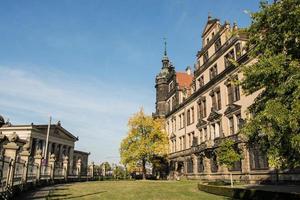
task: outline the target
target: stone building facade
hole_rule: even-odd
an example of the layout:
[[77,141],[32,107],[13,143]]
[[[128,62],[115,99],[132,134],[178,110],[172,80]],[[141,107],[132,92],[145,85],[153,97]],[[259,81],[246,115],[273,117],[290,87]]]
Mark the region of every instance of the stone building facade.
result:
[[[234,83],[244,77],[232,60],[242,65],[248,65],[253,63],[256,59],[250,59],[247,55],[247,36],[235,23],[231,26],[229,22],[222,24],[219,19],[214,19],[209,16],[205,27],[202,34],[202,47],[197,54],[193,73],[189,66],[185,72],[176,72],[165,51],[162,61],[162,68],[156,79],[156,112],[152,115],[155,117],[162,117],[166,119],[166,128],[169,138],[169,153],[168,157],[170,162],[170,178],[176,178],[181,176],[185,176],[189,178],[200,178],[204,180],[223,179],[229,178],[229,170],[233,173],[234,179],[255,182],[270,180],[275,178],[273,170],[269,168],[267,158],[253,143],[251,147],[245,144],[242,137],[238,133],[239,129],[246,119],[250,117],[247,113],[247,109],[253,102],[258,93],[251,95],[245,95],[241,88]],[[234,167],[230,169],[219,165],[215,151],[223,138],[230,138],[236,141],[236,145],[243,156],[243,159],[235,163]],[[286,174],[283,171],[280,178],[291,180],[300,180],[299,174],[295,173]]]
[[[19,138],[20,141],[23,141],[24,145],[20,145],[21,147],[25,145],[30,153],[29,157],[29,161],[33,161],[35,156],[38,154],[42,155],[43,162],[50,159],[51,155],[54,155],[56,160],[56,165],[62,167],[64,159],[67,157],[68,159],[69,172],[76,170],[78,163],[80,164],[82,169],[87,169],[89,153],[81,151],[74,150],[75,146],[75,142],[78,141],[78,138],[64,128],[62,126],[60,122],[56,124],[51,124],[50,127],[47,152],[46,151],[46,143],[47,131],[48,125],[37,125],[33,124],[27,125],[14,125],[8,122],[5,122],[4,118],[0,114],[0,135],[8,137],[15,135]],[[18,149],[21,153],[22,148]]]

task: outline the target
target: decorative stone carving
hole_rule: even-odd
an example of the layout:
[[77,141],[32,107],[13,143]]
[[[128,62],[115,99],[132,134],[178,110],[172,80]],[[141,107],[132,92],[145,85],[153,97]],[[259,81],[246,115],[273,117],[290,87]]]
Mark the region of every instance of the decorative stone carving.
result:
[[16,142],[18,140],[18,136],[15,131],[14,133],[13,131],[13,134],[9,136],[8,137],[9,142]]
[[196,123],[196,127],[198,128],[199,131],[203,126],[207,125],[207,121],[203,120],[204,119],[199,119],[197,125]]
[[42,150],[41,149],[37,149],[36,154],[36,156],[41,156],[42,154]]
[[241,109],[241,106],[236,104],[232,104],[228,105],[228,106],[226,110],[225,109],[224,115],[228,115],[236,111]]
[[212,108],[211,112],[207,119],[207,120],[212,122],[213,121],[218,119],[223,115],[219,113],[219,112]]
[[25,144],[23,146],[23,151],[29,151],[30,147],[30,141],[27,140]]

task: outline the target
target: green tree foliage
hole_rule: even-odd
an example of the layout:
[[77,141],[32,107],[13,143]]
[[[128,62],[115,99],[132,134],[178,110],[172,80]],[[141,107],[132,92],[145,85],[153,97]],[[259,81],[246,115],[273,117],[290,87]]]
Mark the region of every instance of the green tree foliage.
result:
[[300,55],[300,0],[281,0],[271,4],[266,1],[261,2],[260,11],[252,14],[252,23],[249,29],[249,40],[250,56],[258,61],[251,65],[242,67],[244,78],[241,83],[243,90],[248,94],[259,93],[253,105],[249,108],[252,118],[248,120],[241,132],[248,136],[250,144],[259,144],[260,147],[267,152],[270,165],[276,168],[292,168],[300,166],[300,67],[299,63]]
[[146,163],[150,163],[154,157],[161,156],[166,156],[168,148],[168,140],[167,135],[164,130],[164,121],[161,119],[154,119],[150,116],[146,115],[142,108],[138,113],[134,114],[134,116],[129,119],[128,125],[129,129],[127,137],[121,141],[120,151],[121,161],[129,170],[136,167],[140,163],[142,167],[143,174],[143,178],[145,178],[146,172]]
[[113,170],[113,174],[115,178],[115,179],[126,178],[126,172],[124,167],[120,166],[117,165]]
[[[107,162],[104,162],[100,164],[100,168],[101,170],[105,169],[105,173],[107,173],[107,172],[112,170],[112,169],[111,165]],[[107,174],[103,174],[104,176]]]
[[[235,145],[236,145],[234,141],[231,139],[224,139],[216,151],[218,159],[219,164],[224,165],[228,168],[232,168],[236,162],[240,161],[242,158],[242,156],[238,151]],[[231,172],[230,175],[231,187],[233,187],[233,183],[232,174]]]
[[233,140],[229,139],[224,139],[216,151],[218,159],[218,161],[221,165],[225,165],[227,168],[231,168],[234,166],[235,162],[239,161],[243,158],[242,157],[235,147],[235,143]]

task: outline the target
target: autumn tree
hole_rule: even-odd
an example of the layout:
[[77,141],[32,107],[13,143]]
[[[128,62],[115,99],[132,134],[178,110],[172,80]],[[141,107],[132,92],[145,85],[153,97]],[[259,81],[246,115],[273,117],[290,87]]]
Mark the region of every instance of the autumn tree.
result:
[[129,130],[126,138],[122,140],[120,147],[120,152],[121,162],[129,169],[141,164],[143,176],[144,180],[146,177],[146,163],[152,163],[152,160],[158,156],[166,156],[168,147],[168,140],[167,135],[164,130],[164,121],[161,119],[154,119],[150,116],[146,115],[142,108],[138,113],[134,114],[128,121],[128,126]]
[[[242,155],[239,152],[235,145],[236,145],[234,141],[231,139],[226,139],[222,141],[220,145],[216,151],[218,159],[218,161],[221,165],[225,165],[228,169],[232,168],[236,162],[240,161],[242,159]],[[232,174],[230,171],[230,175],[231,187],[233,187],[233,183]]]
[[251,65],[242,67],[244,78],[241,83],[243,89],[247,94],[260,93],[253,104],[249,109],[252,116],[241,130],[248,138],[250,144],[258,144],[261,149],[267,153],[269,164],[277,169],[284,168],[294,168],[300,166],[300,67],[299,63],[300,55],[300,0],[279,0],[272,3],[265,1],[261,2],[259,11],[251,14],[252,19],[252,23],[249,29],[249,41],[250,57],[257,59],[256,63]]

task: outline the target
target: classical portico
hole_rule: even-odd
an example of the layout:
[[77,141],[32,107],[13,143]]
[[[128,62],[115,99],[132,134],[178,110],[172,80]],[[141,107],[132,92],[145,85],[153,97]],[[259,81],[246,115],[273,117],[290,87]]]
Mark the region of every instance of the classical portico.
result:
[[1,134],[8,136],[16,133],[20,139],[22,139],[28,142],[30,146],[29,152],[32,159],[38,152],[41,152],[42,157],[44,161],[49,160],[51,155],[55,155],[56,161],[57,163],[62,165],[65,157],[68,157],[68,161],[71,168],[73,167],[73,158],[75,142],[79,139],[62,127],[60,123],[50,125],[50,130],[48,144],[47,153],[46,150],[46,145],[47,131],[48,125],[36,125],[32,124],[28,125],[17,125],[7,124],[0,127]]

